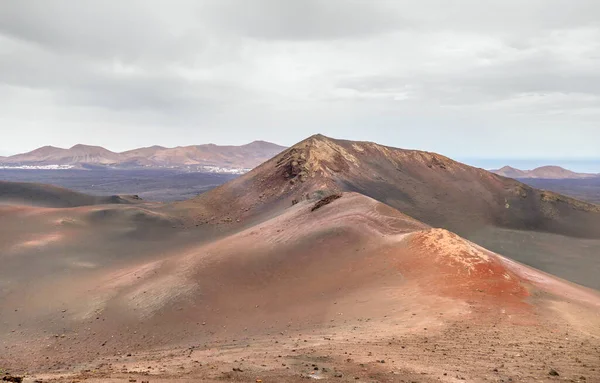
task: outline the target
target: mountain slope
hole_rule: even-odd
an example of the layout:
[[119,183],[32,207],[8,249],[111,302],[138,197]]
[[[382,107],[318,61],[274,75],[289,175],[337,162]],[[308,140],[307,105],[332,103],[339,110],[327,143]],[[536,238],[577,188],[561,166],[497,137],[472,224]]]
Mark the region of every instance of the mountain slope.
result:
[[[542,198],[535,189],[521,189],[520,183],[430,153],[400,150],[369,143],[341,141],[315,135],[220,188],[185,203],[85,206],[64,209],[0,205],[0,305],[2,309],[0,367],[14,374],[26,374],[27,381],[154,381],[231,381],[300,382],[310,378],[332,381],[530,381],[546,380],[551,369],[567,379],[598,381],[600,372],[596,370],[600,336],[600,294],[510,260],[446,229],[432,227],[444,212],[461,229],[472,234],[472,219],[484,228],[493,227],[513,190],[520,190],[519,199]],[[505,221],[517,228],[520,214],[537,214],[557,221],[556,230],[571,217],[555,204],[576,204],[570,200],[560,202],[547,197],[538,204],[509,202],[521,210]],[[422,222],[388,205],[351,189],[373,194],[428,218],[432,222]],[[593,215],[593,205],[574,205],[572,211]],[[597,281],[599,264],[585,264]],[[520,252],[526,251],[528,242],[515,240]],[[533,236],[540,233],[505,229]],[[43,186],[44,196],[54,192]]]
[[109,196],[105,197],[89,195],[50,185],[33,183],[0,181],[0,204],[25,205],[60,208],[103,204],[130,203],[138,199],[130,196]]
[[273,202],[288,204],[314,194],[333,193],[340,191],[354,191],[374,198],[426,223],[465,234],[484,225],[490,225],[512,229],[542,231],[582,237],[600,238],[600,207],[549,192],[537,190],[517,181],[457,162],[438,154],[393,148],[372,143],[337,140],[321,136],[313,136],[289,149],[241,177],[198,197],[195,201],[199,204],[235,206],[242,211],[251,207],[273,206]]
[[269,159],[286,148],[277,145],[265,142],[254,142],[249,144],[240,146],[220,146],[212,144],[180,147],[161,150],[148,157],[149,160],[156,164],[166,166],[182,165],[187,166],[199,165],[200,166],[210,166],[232,168],[252,168]]
[[600,281],[594,276],[600,269],[596,256],[600,251],[600,206],[549,192],[535,189],[520,182],[460,163],[433,153],[392,148],[372,143],[337,140],[321,136],[313,136],[287,150],[248,173],[191,200],[173,205],[191,224],[202,225],[218,222],[225,225],[244,226],[267,219],[281,209],[299,201],[347,191],[357,192],[375,199],[429,225],[449,230],[492,250],[532,266],[590,287],[600,289]]
[[[0,227],[18,218],[24,223],[47,224],[54,234],[53,241],[40,249],[25,235],[0,242],[1,277],[0,302],[6,311],[0,324],[0,336],[5,347],[0,363],[14,372],[26,371],[42,375],[45,381],[71,371],[70,380],[123,381],[146,379],[151,370],[152,381],[173,381],[183,373],[188,381],[252,381],[301,382],[308,377],[339,381],[385,381],[389,378],[419,382],[456,381],[449,371],[467,381],[482,381],[499,368],[502,375],[525,381],[546,378],[549,363],[564,376],[586,375],[592,382],[600,373],[580,365],[595,366],[600,337],[597,314],[600,304],[598,294],[505,259],[446,230],[434,229],[384,204],[357,193],[345,193],[314,210],[316,201],[301,201],[293,205],[270,210],[272,216],[245,229],[205,240],[197,239],[208,227],[201,228],[184,238],[177,230],[162,226],[160,232],[178,233],[178,246],[170,239],[157,241],[147,237],[137,243],[119,233],[137,221],[100,226],[88,217],[98,213],[86,208],[32,212],[19,210],[0,214]],[[66,217],[77,224],[57,226],[53,223]],[[49,257],[54,272],[48,273]],[[528,357],[514,359],[517,352]],[[568,332],[568,339],[555,335]]]
[[490,171],[492,172],[499,175],[510,178],[522,178],[526,176],[527,175],[526,171],[525,171],[508,166],[505,166],[500,169],[492,170]]
[[68,149],[57,148],[49,146],[40,148],[28,153],[12,156],[4,160],[4,163],[11,164],[48,165],[64,165],[87,164],[99,164],[103,165],[116,163],[121,159],[120,155],[98,146],[91,146],[78,144]]
[[598,177],[598,174],[580,173],[574,172],[558,166],[545,166],[530,170],[521,170],[513,168],[509,166],[506,166],[500,169],[491,171],[496,174],[511,178],[531,178],[554,179],[577,179]]

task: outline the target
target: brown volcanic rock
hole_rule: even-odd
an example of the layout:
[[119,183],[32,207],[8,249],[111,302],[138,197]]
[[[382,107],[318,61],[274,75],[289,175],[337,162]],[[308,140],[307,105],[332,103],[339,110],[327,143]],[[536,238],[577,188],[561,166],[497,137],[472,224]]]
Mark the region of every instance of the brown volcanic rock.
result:
[[234,212],[258,209],[256,213],[299,200],[344,191],[355,191],[385,203],[421,221],[465,235],[485,225],[510,229],[542,231],[580,237],[600,238],[600,207],[546,191],[541,191],[514,180],[498,176],[492,173],[460,163],[434,153],[393,148],[372,143],[338,140],[316,135],[292,147],[245,175],[183,204],[184,206],[205,208],[218,216],[220,208],[232,206]]

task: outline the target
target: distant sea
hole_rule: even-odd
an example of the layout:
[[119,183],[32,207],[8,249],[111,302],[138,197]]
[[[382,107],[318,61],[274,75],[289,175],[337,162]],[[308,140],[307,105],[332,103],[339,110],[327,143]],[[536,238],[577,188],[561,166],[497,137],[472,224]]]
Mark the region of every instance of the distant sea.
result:
[[600,158],[588,159],[561,159],[557,158],[533,159],[518,159],[512,158],[494,159],[472,158],[457,158],[458,161],[474,166],[490,170],[491,169],[497,169],[507,165],[519,169],[526,170],[530,170],[538,167],[551,165],[558,166],[577,172],[588,173],[600,173]]

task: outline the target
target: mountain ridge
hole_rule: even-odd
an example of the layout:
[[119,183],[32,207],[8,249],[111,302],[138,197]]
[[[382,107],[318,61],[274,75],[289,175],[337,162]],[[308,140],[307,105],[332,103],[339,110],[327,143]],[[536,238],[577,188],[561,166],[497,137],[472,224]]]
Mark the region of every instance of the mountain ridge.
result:
[[[455,161],[435,153],[394,148],[374,143],[331,139],[323,136],[312,136],[281,153],[247,173],[190,200],[170,204],[188,225],[209,225],[215,223],[243,227],[270,218],[278,211],[304,201],[314,201],[328,195],[355,192],[376,200],[430,226],[449,230],[472,242],[526,264],[541,267],[547,271],[593,288],[600,288],[597,278],[592,271],[597,269],[596,251],[600,251],[600,206],[551,192],[533,188],[517,180],[505,177]],[[572,265],[566,256],[580,240],[589,241],[587,247],[581,247],[578,263]],[[550,250],[544,243],[552,243]]]
[[525,170],[519,169],[509,166],[505,166],[499,169],[489,170],[492,172],[499,175],[511,178],[531,178],[554,179],[579,179],[600,177],[600,174],[586,173],[578,173],[559,166],[551,165],[543,166],[530,170]]
[[[409,215],[426,223],[437,225],[454,220],[439,214],[425,217],[418,211],[433,210],[427,205],[432,202],[440,203],[446,199],[464,206],[464,212],[473,211],[472,205],[479,203],[484,207],[493,208],[496,222],[509,227],[520,219],[512,215],[511,206],[527,204],[541,214],[538,204],[553,204],[562,203],[578,211],[600,213],[599,206],[554,193],[535,189],[520,182],[494,174],[483,169],[476,168],[435,153],[389,147],[371,142],[339,140],[319,135],[314,135],[286,150],[243,176],[197,197],[194,201],[201,201],[218,196],[226,196],[234,203],[250,204],[250,201],[284,200],[288,203],[319,191],[333,192],[355,191],[390,205]],[[530,229],[544,227],[544,219],[538,222],[534,220],[524,225]],[[483,204],[475,200],[475,195],[465,199],[463,194],[467,195],[479,192],[478,198],[485,200]],[[264,190],[259,196],[253,196],[245,190]],[[431,201],[419,201],[419,196],[427,195]],[[449,186],[456,187],[451,196]],[[476,184],[482,190],[474,190]],[[431,186],[440,186],[437,191]],[[418,194],[413,191],[422,188]]]
[[222,167],[224,170],[233,169],[241,170],[253,168],[286,148],[266,141],[254,141],[248,144],[237,146],[208,144],[184,146],[169,148],[156,145],[119,152],[114,152],[99,146],[78,144],[67,149],[50,146],[41,147],[28,152],[6,157],[0,157],[0,164],[18,166],[40,166],[57,165],[75,167],[84,167],[88,165],[95,165],[119,167],[161,167],[218,170]]

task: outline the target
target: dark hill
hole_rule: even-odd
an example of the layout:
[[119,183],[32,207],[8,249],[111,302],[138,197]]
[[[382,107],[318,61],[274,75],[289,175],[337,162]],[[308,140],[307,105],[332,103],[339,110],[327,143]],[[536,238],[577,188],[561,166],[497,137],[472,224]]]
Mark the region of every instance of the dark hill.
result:
[[50,185],[33,183],[0,181],[0,204],[12,204],[59,208],[84,206],[88,205],[132,203],[137,200],[135,196],[93,196]]

